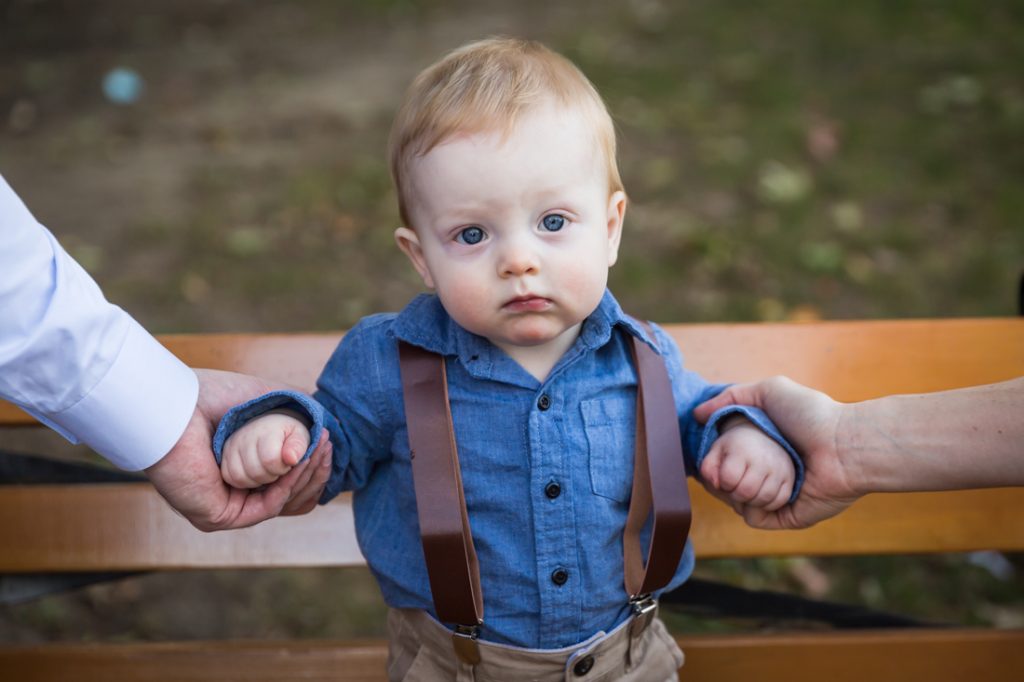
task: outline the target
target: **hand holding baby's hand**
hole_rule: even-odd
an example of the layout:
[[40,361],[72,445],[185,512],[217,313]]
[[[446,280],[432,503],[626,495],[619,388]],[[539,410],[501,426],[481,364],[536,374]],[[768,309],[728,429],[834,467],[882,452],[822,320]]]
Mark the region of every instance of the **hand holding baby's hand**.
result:
[[794,465],[787,452],[776,442],[741,415],[727,418],[720,428],[721,434],[700,465],[700,474],[705,487],[713,494],[728,502],[742,515],[754,512],[774,511],[785,505],[791,496],[796,477]]
[[300,461],[308,447],[310,439],[308,427],[300,419],[282,412],[271,412],[251,421],[230,436],[225,444],[221,464],[221,471],[224,481],[233,487],[243,489],[256,488],[273,482],[285,474]]

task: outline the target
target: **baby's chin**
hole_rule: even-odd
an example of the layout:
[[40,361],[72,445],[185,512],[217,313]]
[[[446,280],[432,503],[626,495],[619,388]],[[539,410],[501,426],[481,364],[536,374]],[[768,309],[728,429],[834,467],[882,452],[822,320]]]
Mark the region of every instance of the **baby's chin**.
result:
[[578,332],[578,324],[567,325],[563,322],[559,322],[549,319],[522,319],[500,333],[501,341],[498,345],[505,344],[524,347],[534,347],[543,345],[560,339],[567,340],[563,338],[565,334],[570,333],[574,334]]

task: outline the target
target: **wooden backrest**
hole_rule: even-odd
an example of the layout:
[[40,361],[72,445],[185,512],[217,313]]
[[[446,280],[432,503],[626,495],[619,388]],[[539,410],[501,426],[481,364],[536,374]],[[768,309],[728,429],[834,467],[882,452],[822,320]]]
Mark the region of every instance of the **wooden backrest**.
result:
[[[0,572],[172,568],[349,565],[363,563],[355,542],[349,497],[345,496],[305,517],[276,519],[254,528],[231,533],[202,534],[178,516],[144,483],[88,486],[0,486]],[[772,324],[670,325],[666,327],[679,343],[690,367],[712,381],[743,381],[781,373],[849,402],[892,393],[924,392],[998,381],[1024,375],[1024,319],[1003,319],[921,320]],[[802,532],[766,532],[749,529],[728,508],[691,483],[694,500],[694,542],[700,557],[723,557],[937,552],[981,549],[1024,550],[1024,491],[1017,489],[870,496],[839,517]],[[296,335],[184,335],[161,337],[165,344],[189,365],[234,370],[280,380],[309,389],[341,334]],[[29,425],[33,420],[9,404],[0,404],[0,426]]]

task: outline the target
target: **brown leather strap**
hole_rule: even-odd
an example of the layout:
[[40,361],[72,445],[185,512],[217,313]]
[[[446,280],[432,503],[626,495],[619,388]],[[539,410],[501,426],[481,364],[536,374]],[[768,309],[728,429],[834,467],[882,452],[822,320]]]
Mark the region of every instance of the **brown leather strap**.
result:
[[[399,341],[401,374],[421,535],[435,607],[440,620],[466,625],[483,623],[483,607],[478,564],[467,515],[448,396],[444,357]],[[678,421],[670,380],[663,359],[641,340],[633,337],[633,353],[638,375],[636,441],[632,496],[623,537],[626,590],[631,599],[648,594],[667,585],[675,574],[689,531],[691,516]],[[653,524],[646,565],[641,552],[640,534],[653,508]]]
[[478,562],[470,530],[447,391],[444,357],[400,341],[400,366],[421,536],[435,608],[440,620],[467,626],[476,626],[483,622],[483,605]]
[[[686,542],[691,522],[691,509],[681,445],[681,439],[671,384],[664,361],[643,340],[633,337],[633,354],[638,376],[635,460],[631,501],[623,537],[626,593],[633,599],[650,593],[667,585],[674,575]],[[653,521],[646,566],[642,558],[640,535],[653,507]]]

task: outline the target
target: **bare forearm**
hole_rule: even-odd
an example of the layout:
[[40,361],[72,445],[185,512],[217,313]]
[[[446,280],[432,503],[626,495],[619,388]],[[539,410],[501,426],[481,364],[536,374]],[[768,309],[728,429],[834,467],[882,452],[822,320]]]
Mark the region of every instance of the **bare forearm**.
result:
[[894,396],[844,406],[837,430],[836,447],[839,456],[862,492],[916,491],[1011,485],[1024,485],[1024,377],[1001,383],[929,394]]

